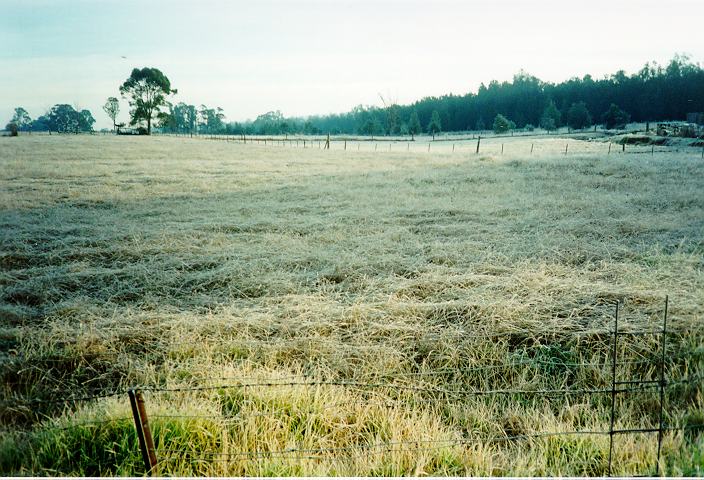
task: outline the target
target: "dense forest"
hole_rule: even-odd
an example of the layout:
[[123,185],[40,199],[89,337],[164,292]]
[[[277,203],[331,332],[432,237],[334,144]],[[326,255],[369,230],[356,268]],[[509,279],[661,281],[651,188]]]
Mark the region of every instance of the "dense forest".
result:
[[[229,133],[279,134],[286,133],[304,133],[405,134],[414,133],[414,111],[417,116],[420,129],[427,133],[433,126],[433,112],[438,112],[441,131],[459,131],[492,129],[498,114],[509,120],[511,127],[522,128],[537,126],[552,128],[568,125],[578,128],[596,123],[616,126],[624,121],[685,120],[687,113],[704,111],[704,69],[685,56],[677,55],[665,66],[650,62],[632,76],[621,71],[602,79],[594,79],[588,75],[583,78],[574,78],[558,84],[545,82],[522,71],[509,82],[492,81],[487,86],[482,84],[476,93],[424,98],[410,105],[392,105],[384,107],[358,106],[347,113],[296,118],[286,118],[279,112],[270,112],[260,116],[253,122],[223,124],[222,128]],[[618,106],[615,112],[612,105]]]

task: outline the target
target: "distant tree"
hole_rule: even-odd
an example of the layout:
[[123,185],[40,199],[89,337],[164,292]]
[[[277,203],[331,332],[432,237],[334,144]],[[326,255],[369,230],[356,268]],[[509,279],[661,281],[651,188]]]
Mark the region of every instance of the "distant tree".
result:
[[132,109],[130,112],[132,126],[145,122],[147,123],[146,133],[151,135],[151,125],[152,121],[167,104],[167,95],[176,94],[177,90],[172,88],[169,80],[159,69],[146,67],[141,69],[136,68],[132,70],[130,77],[120,86],[120,93],[124,98],[127,94],[132,98],[128,101]]
[[364,135],[370,135],[370,136],[382,134],[384,130],[383,126],[379,120],[375,117],[370,117],[363,123],[360,129],[360,133]]
[[479,131],[483,131],[487,128],[486,127],[485,123],[482,117],[480,116],[476,123],[476,130]]
[[528,132],[533,132],[535,129],[534,125],[528,123],[524,126],[524,130]]
[[413,110],[409,118],[408,125],[408,133],[410,133],[412,137],[412,140],[414,140],[414,136],[421,133],[421,124],[416,110]]
[[197,108],[193,105],[187,105],[183,103],[178,104],[183,107],[182,117],[183,123],[181,124],[188,132],[195,133],[197,132]]
[[383,104],[386,115],[386,133],[390,135],[394,135],[399,133],[401,121],[400,120],[400,108],[395,98],[390,95],[384,96],[379,92],[379,96]]
[[281,134],[281,126],[285,119],[281,111],[270,111],[260,115],[256,119],[252,124],[252,128],[257,134],[264,135],[274,135]]
[[156,124],[162,131],[171,132],[177,132],[178,128],[177,121],[172,108],[171,105],[169,112],[159,112],[156,117],[157,121]]
[[115,97],[109,97],[106,102],[102,107],[105,112],[112,121],[113,123],[113,131],[117,130],[116,129],[116,119],[120,111],[119,100]]
[[49,129],[61,133],[78,133],[79,129],[79,114],[71,105],[65,104],[57,104],[52,107],[48,114],[48,121]]
[[[224,129],[224,120],[225,116],[222,108],[218,107],[214,108],[209,108],[202,104],[199,111],[198,111],[200,130],[207,133],[221,133]],[[267,133],[281,133],[281,125],[283,121],[283,117],[281,114],[278,119],[273,119],[268,126],[269,126],[271,131]],[[277,127],[277,122],[279,126]]]
[[84,109],[77,113],[77,117],[78,131],[85,132],[93,132],[93,126],[96,121],[93,117],[91,111]]
[[75,110],[71,105],[65,104],[58,104],[53,106],[46,116],[46,126],[49,131],[53,130],[59,133],[70,133],[89,132],[93,131],[93,125],[95,121],[90,111],[85,109],[80,111]]
[[315,133],[315,127],[312,121],[310,120],[306,120],[303,127],[303,132],[307,135],[311,135]]
[[592,124],[592,117],[586,106],[585,102],[579,102],[577,103],[573,103],[567,113],[567,124],[573,129],[582,129],[588,127]]
[[5,130],[7,130],[10,134],[10,136],[14,136],[12,137],[18,136],[18,127],[15,123],[11,122],[5,126]]
[[13,124],[18,131],[26,131],[30,129],[32,122],[31,118],[26,110],[22,107],[16,107],[14,110],[14,114],[11,120],[10,119],[10,124]]
[[497,114],[494,120],[493,125],[493,131],[498,134],[508,132],[512,127],[512,123],[515,128],[515,124],[509,120],[501,114]]
[[540,126],[549,132],[557,129],[560,125],[561,115],[555,104],[553,100],[550,100],[548,104],[545,108],[541,117],[540,122]]
[[49,127],[50,123],[48,113],[46,115],[42,115],[33,121],[31,127],[32,131],[41,131],[39,132],[47,131],[51,134],[51,131]]
[[436,134],[441,132],[442,130],[441,122],[439,114],[437,110],[433,110],[430,121],[426,130],[433,136],[433,141]]
[[623,128],[630,120],[630,115],[626,112],[618,107],[617,105],[612,103],[609,108],[602,117],[602,121],[607,129],[619,128]]

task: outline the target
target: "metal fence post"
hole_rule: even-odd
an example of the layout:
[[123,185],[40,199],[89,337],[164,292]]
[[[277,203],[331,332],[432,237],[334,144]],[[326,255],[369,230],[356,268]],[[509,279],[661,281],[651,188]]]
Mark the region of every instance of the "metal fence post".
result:
[[665,296],[665,301],[662,332],[661,343],[661,351],[660,380],[659,384],[660,388],[660,408],[659,419],[658,442],[656,468],[655,476],[659,476],[660,470],[661,446],[662,446],[664,411],[664,398],[665,376],[666,341],[667,323],[669,296]]
[[612,477],[613,440],[614,434],[615,410],[616,388],[616,375],[617,353],[619,303],[617,300],[615,308],[615,314],[613,346],[612,351],[612,378],[611,401],[611,411],[609,435],[610,437],[608,465],[608,476]]

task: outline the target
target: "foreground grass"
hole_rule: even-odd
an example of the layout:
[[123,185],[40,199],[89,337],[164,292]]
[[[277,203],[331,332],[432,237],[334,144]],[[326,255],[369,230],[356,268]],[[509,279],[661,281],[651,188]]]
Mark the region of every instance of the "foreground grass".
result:
[[[665,294],[671,298],[668,378],[700,376],[704,370],[702,293],[704,289],[704,164],[689,153],[649,155],[516,156],[299,150],[171,138],[53,137],[22,137],[0,142],[0,329],[2,387],[0,469],[3,473],[81,475],[140,474],[142,467],[125,395],[60,410],[51,404],[25,402],[114,391],[133,385],[188,386],[277,380],[272,387],[147,394],[147,399],[161,460],[160,473],[180,475],[467,475],[603,475],[607,468],[608,436],[520,437],[546,431],[609,430],[610,397],[603,395],[549,398],[513,395],[475,397],[430,394],[422,389],[460,391],[552,388],[598,389],[610,386],[609,355],[614,301],[623,302],[623,329],[658,328]],[[701,474],[703,443],[700,429],[667,432],[663,444],[664,470],[670,474]],[[619,367],[619,379],[657,378],[658,339],[648,336],[623,337],[618,357],[634,363]],[[617,437],[613,473],[651,473],[657,440],[652,434]],[[702,423],[702,386],[687,382],[667,392],[667,424]],[[659,407],[656,392],[619,397],[617,429],[657,425]],[[352,388],[333,384],[340,381],[381,384],[381,388]],[[324,385],[289,385],[291,377],[302,384],[311,379],[329,381]],[[271,454],[295,448],[309,454]],[[517,142],[506,152],[526,150]]]

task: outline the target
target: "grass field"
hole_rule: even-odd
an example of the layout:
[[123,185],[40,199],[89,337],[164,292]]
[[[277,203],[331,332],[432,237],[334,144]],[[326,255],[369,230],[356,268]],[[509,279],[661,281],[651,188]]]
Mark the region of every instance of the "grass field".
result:
[[[468,143],[453,154],[445,144],[443,151],[330,151],[166,137],[141,138],[52,135],[0,140],[0,474],[69,475],[140,475],[143,469],[126,394],[62,406],[53,400],[107,393],[138,385],[174,388],[249,383],[284,383],[279,386],[145,393],[163,475],[605,475],[608,463],[609,435],[530,436],[534,432],[609,431],[610,395],[459,395],[464,390],[609,389],[614,303],[621,301],[621,327],[628,332],[660,328],[665,294],[670,300],[666,374],[671,381],[704,375],[704,164],[697,150],[641,155],[603,155],[605,145],[569,140],[574,153],[563,155],[563,140],[509,140],[503,156],[495,143],[476,156]],[[671,475],[704,475],[704,427],[664,433],[662,470]],[[618,340],[618,379],[658,379],[659,337],[627,334]],[[658,434],[617,435],[614,440],[614,474],[653,473]],[[683,382],[666,391],[666,424],[704,424],[702,382]],[[657,427],[659,406],[657,390],[617,395],[615,428]]]

